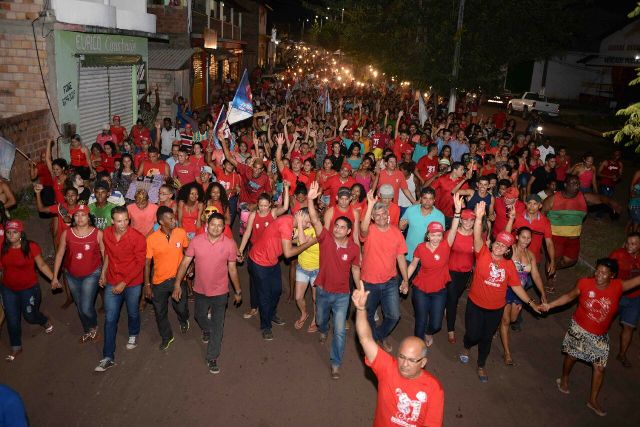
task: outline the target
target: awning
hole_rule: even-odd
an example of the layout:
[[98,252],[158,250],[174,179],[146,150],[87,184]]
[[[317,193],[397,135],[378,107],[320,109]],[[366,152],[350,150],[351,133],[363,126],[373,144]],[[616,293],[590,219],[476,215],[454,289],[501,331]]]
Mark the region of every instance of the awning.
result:
[[134,65],[142,63],[142,57],[139,55],[122,55],[100,54],[77,54],[76,56],[80,58],[81,64],[84,67],[101,67]]
[[170,70],[179,70],[185,68],[188,62],[194,53],[194,49],[190,48],[168,49],[156,49],[150,48],[148,54],[149,63],[148,65],[149,69]]

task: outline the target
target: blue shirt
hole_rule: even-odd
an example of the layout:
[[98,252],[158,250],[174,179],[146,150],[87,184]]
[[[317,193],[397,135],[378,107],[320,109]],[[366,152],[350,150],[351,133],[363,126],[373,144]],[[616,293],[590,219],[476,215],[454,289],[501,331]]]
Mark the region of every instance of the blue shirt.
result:
[[445,226],[445,217],[441,211],[434,207],[429,215],[423,215],[420,203],[407,208],[401,218],[409,222],[406,239],[407,249],[408,250],[406,258],[409,262],[413,259],[413,254],[417,246],[424,241],[428,224],[432,222],[438,222]]
[[462,143],[456,140],[449,140],[449,144],[451,148],[451,157],[454,162],[460,162],[464,154],[469,152],[469,148],[467,144]]
[[412,157],[412,161],[416,163],[423,157],[427,155],[428,153],[428,145],[415,144],[414,151]]
[[0,427],[27,427],[28,425],[24,406],[21,398],[14,390],[4,385],[0,385]]

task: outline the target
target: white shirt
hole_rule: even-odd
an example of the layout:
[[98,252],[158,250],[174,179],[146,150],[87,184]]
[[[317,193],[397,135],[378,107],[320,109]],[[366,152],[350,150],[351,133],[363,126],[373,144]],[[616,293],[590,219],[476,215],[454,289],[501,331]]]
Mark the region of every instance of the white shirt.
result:
[[179,131],[173,127],[167,130],[164,126],[161,131],[161,144],[160,151],[162,155],[169,156],[171,153],[171,148],[175,140],[180,141],[181,137]]
[[541,145],[536,148],[540,151],[540,159],[544,162],[546,158],[547,154],[555,154],[555,152],[554,148],[550,145],[546,148],[542,145]]
[[[408,207],[412,205],[411,201],[408,199],[402,190],[400,190],[399,193],[398,202],[398,206],[403,207]],[[413,172],[406,181],[407,183],[408,189],[412,195],[415,195],[416,186],[415,185],[414,177]]]

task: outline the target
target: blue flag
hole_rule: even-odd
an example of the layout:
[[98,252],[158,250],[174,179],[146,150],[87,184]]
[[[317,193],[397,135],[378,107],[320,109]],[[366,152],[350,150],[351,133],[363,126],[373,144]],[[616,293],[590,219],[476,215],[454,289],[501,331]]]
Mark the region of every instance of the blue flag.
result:
[[230,105],[230,109],[227,117],[227,121],[230,125],[240,121],[245,120],[253,116],[252,94],[248,79],[247,70],[245,69],[241,80],[234,97]]
[[329,90],[330,89],[326,88],[324,103],[325,105],[324,112],[327,113],[331,113],[332,111],[332,107],[329,95]]
[[0,136],[0,177],[6,180],[10,180],[10,176],[13,163],[15,159],[15,155],[16,149],[15,145],[8,140]]
[[[222,129],[225,139],[229,139],[231,137],[231,133],[227,121],[227,113],[224,104],[219,113],[213,128],[214,144],[217,149],[222,149],[222,147],[218,137],[218,132]],[[230,143],[230,150],[234,149],[234,145],[235,140],[232,139]]]

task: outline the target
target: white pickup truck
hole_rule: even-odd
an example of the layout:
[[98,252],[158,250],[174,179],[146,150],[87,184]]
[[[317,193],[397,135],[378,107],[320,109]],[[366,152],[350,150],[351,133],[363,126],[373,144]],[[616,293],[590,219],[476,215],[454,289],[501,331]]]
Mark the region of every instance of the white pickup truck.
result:
[[548,102],[548,100],[545,96],[530,92],[525,92],[520,98],[512,98],[507,105],[507,110],[510,115],[515,111],[522,112],[522,117],[527,117],[528,114],[533,111],[550,116],[555,117],[559,116],[559,104]]

